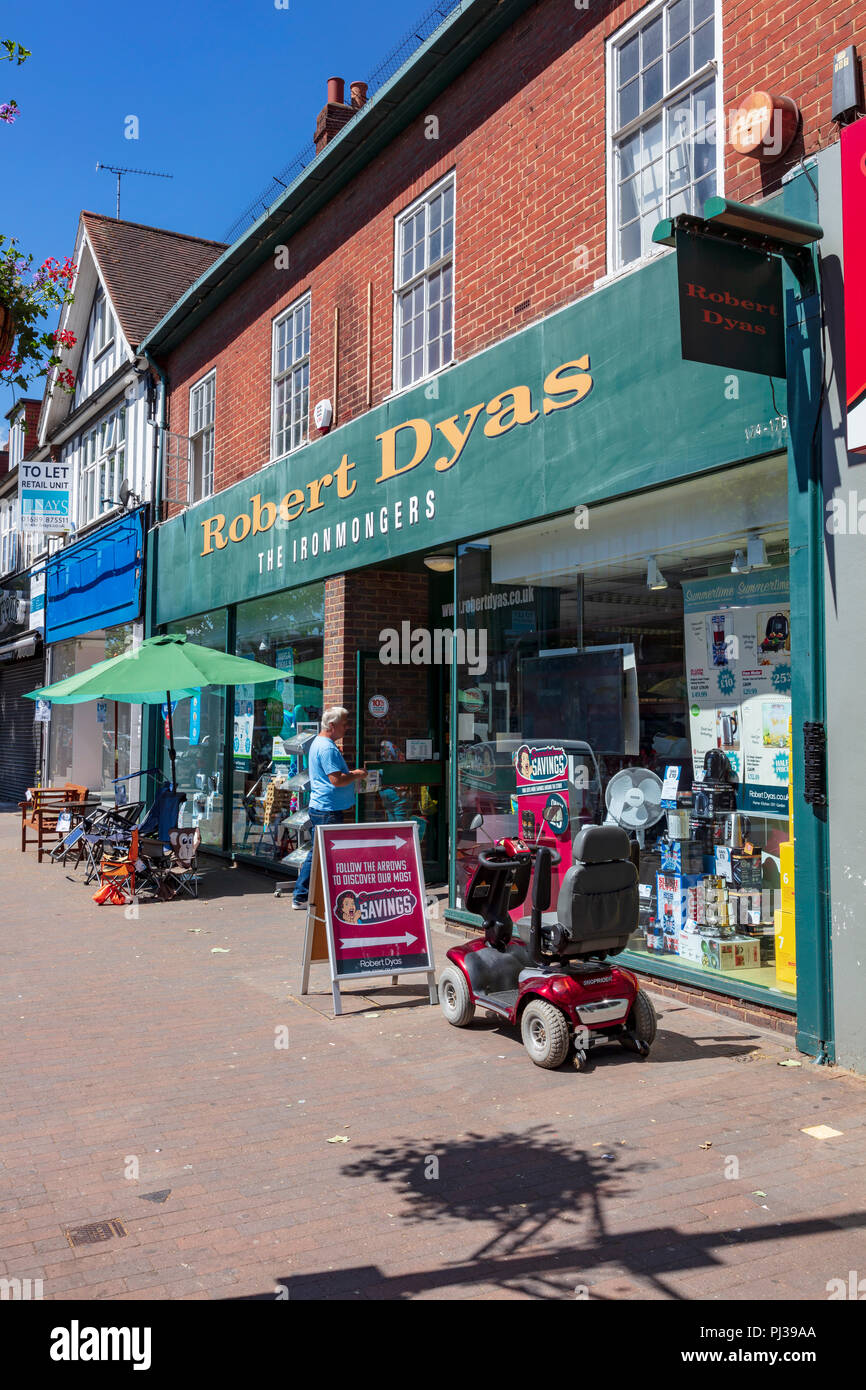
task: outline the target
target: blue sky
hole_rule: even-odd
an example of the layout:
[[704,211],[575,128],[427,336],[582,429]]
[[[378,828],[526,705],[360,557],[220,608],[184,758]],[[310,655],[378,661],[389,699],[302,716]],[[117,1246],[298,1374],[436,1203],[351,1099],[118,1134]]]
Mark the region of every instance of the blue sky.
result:
[[[121,217],[221,241],[246,206],[311,138],[330,75],[353,79],[365,80],[430,5],[430,0],[288,0],[288,9],[271,0],[148,0],[148,4],[126,4],[113,0],[79,0],[73,7],[58,0],[3,0],[0,36],[21,42],[33,55],[22,67],[0,62],[0,103],[14,97],[22,111],[14,125],[0,124],[0,229],[41,260],[71,254],[81,209],[115,215],[116,179],[105,171],[96,172],[97,162],[172,173],[173,179],[124,176],[121,187]],[[0,386],[0,440],[14,396]],[[139,139],[125,139],[126,117],[138,117]]]

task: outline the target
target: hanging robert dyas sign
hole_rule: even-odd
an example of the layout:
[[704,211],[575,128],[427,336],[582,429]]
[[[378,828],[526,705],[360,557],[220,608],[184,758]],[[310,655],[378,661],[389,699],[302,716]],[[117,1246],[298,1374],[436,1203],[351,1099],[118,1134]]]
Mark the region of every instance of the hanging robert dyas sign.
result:
[[786,377],[781,262],[774,256],[678,228],[676,232],[676,246],[682,353],[683,359],[772,376]]

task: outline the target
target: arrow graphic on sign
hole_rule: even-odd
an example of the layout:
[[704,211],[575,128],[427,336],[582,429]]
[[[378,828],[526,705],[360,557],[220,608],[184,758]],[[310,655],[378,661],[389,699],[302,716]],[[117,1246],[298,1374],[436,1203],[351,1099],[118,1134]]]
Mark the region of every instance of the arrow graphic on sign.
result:
[[406,932],[405,934],[396,938],[384,937],[378,937],[351,939],[341,939],[341,948],[366,947],[370,946],[381,947],[402,944],[409,945],[417,940],[416,936]]
[[380,847],[397,849],[408,843],[408,840],[394,836],[393,838],[379,839],[337,840],[333,841],[333,849],[339,849],[376,848]]

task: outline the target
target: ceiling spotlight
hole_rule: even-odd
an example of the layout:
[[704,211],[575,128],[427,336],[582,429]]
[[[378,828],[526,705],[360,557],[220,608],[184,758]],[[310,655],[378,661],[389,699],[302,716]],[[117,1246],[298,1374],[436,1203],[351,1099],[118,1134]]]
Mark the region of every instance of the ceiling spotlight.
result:
[[730,568],[731,573],[736,574],[744,573],[748,572],[749,567],[745,552],[741,549],[737,549],[734,553]]
[[453,571],[455,566],[455,560],[453,555],[446,552],[439,552],[424,556],[424,562],[425,566],[436,573],[445,573]]
[[649,557],[647,575],[647,586],[653,590],[663,590],[667,588],[668,584],[666,579],[658,567],[655,556]]
[[769,567],[769,561],[767,557],[764,539],[756,534],[748,537],[747,554],[748,569],[760,569]]

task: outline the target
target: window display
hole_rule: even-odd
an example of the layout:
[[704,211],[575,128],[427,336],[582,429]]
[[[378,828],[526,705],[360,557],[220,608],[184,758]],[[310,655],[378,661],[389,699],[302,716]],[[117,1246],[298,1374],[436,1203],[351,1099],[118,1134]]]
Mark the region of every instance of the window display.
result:
[[[626,831],[640,855],[640,922],[628,945],[654,970],[663,965],[789,996],[796,995],[792,874],[790,707],[792,643],[787,534],[775,510],[773,523],[760,529],[765,565],[749,569],[744,557],[749,533],[697,536],[694,516],[686,522],[693,534],[677,547],[674,533],[639,555],[568,538],[568,521],[546,523],[547,536],[512,532],[462,546],[458,554],[458,623],[486,628],[488,669],[480,679],[463,668],[458,673],[458,845],[455,906],[462,909],[480,849],[507,835],[548,843],[562,854],[561,874],[568,870],[574,838],[584,824],[614,823]],[[634,534],[624,528],[620,546],[634,545]],[[707,529],[724,520],[707,510]]]
[[[83,785],[108,798],[114,798],[114,778],[125,778],[140,768],[140,743],[141,715],[139,707],[112,701],[101,701],[70,705],[53,704],[48,729],[48,781],[60,785],[66,782]],[[99,662],[122,654],[132,647],[133,625],[129,623],[51,644],[51,681],[57,681],[85,670]],[[125,783],[126,795],[135,800],[138,782]]]
[[304,857],[309,844],[308,787],[305,752],[319,728],[322,710],[324,630],[324,585],[320,583],[238,605],[235,653],[286,672],[284,678],[269,686],[235,686],[232,727],[233,778],[232,847],[235,853],[291,864]]
[[[186,801],[180,808],[178,819],[181,827],[197,827],[201,836],[201,845],[221,849],[223,832],[224,780],[225,687],[208,686],[192,697],[175,702],[172,716],[175,744],[177,749],[176,768],[178,790],[185,793]],[[167,631],[183,633],[194,643],[220,651],[226,651],[227,619],[224,608],[168,625]],[[168,777],[170,770],[166,747],[163,770]]]

